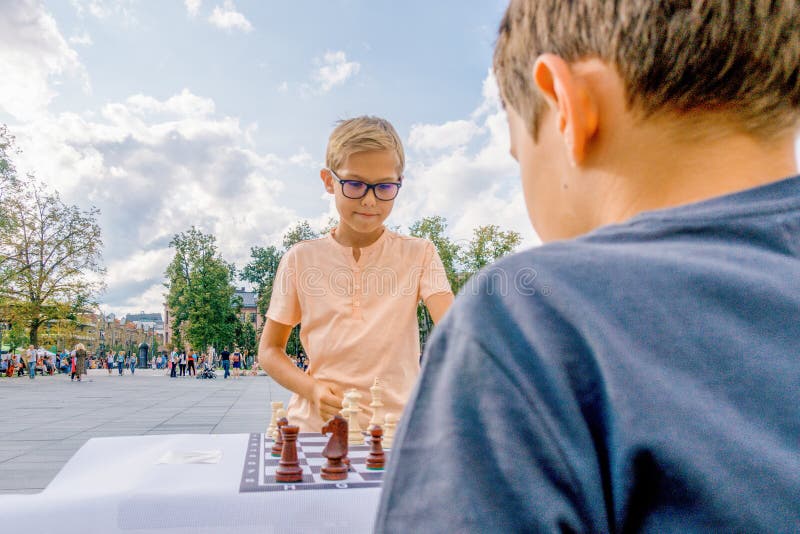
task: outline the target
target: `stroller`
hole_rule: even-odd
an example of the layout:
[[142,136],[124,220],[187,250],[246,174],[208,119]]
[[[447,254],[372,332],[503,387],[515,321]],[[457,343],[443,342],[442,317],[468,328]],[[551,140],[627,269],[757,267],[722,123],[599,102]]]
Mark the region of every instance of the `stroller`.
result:
[[216,373],[208,362],[204,362],[200,368],[200,373],[197,374],[196,379],[216,379]]

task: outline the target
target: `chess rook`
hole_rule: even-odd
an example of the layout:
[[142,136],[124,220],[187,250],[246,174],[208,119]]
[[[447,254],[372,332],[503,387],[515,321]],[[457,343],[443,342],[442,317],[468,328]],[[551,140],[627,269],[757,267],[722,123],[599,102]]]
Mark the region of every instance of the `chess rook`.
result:
[[299,426],[286,425],[281,428],[283,439],[283,446],[280,461],[275,476],[276,482],[301,482],[303,477],[302,469],[299,465],[297,450],[297,437],[299,430]]

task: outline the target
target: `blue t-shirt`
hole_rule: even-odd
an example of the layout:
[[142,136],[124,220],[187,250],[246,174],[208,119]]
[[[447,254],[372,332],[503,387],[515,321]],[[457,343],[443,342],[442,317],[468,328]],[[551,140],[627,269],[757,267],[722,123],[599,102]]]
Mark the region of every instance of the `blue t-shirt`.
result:
[[423,370],[391,452],[376,527],[379,532],[554,532],[705,531],[784,532],[800,530],[800,178],[795,177],[754,189],[672,209],[644,213],[623,224],[605,227],[578,239],[550,244],[507,257],[474,277],[435,332],[426,351]]

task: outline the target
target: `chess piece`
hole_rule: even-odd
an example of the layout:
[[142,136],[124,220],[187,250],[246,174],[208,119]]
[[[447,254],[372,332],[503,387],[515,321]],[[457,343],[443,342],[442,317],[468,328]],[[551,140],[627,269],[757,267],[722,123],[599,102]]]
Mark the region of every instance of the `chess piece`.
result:
[[283,402],[279,401],[272,401],[271,404],[271,417],[269,425],[266,432],[267,437],[272,437],[276,428],[277,419],[276,414],[277,410],[283,408]]
[[[282,455],[283,441],[283,435],[281,430],[284,426],[288,425],[288,420],[284,417],[280,417],[277,422],[277,438],[271,450],[271,455],[274,457],[279,457]],[[279,410],[279,416],[281,412],[285,412],[285,410]]]
[[381,470],[384,468],[385,460],[385,454],[381,445],[383,431],[380,426],[374,426],[369,429],[370,441],[370,450],[366,460],[366,468],[372,470]]
[[282,429],[283,446],[280,460],[275,475],[276,482],[301,482],[303,477],[302,469],[299,465],[297,453],[297,439],[299,430],[299,426],[289,425],[284,425]]
[[359,415],[361,411],[359,404],[359,399],[363,396],[355,389],[350,389],[345,395],[345,400],[348,404],[349,407],[348,412],[348,443],[352,445],[364,445],[364,438],[363,433],[358,421]]
[[275,414],[276,428],[273,432],[272,437],[273,441],[277,442],[279,438],[279,433],[277,427],[277,422],[281,419],[287,417],[287,413],[285,409],[279,408]]
[[343,480],[347,478],[348,467],[343,461],[347,457],[348,445],[348,424],[346,419],[340,415],[336,415],[330,419],[322,429],[322,434],[326,436],[329,431],[331,433],[331,437],[322,452],[322,456],[328,459],[321,469],[321,477],[326,480]]
[[392,413],[387,413],[385,416],[384,427],[383,448],[388,449],[392,448],[397,424],[397,416]]
[[372,397],[372,402],[369,404],[372,409],[372,417],[369,422],[369,427],[378,426],[383,422],[383,406],[382,397],[384,389],[377,377],[376,377],[373,385],[370,389]]

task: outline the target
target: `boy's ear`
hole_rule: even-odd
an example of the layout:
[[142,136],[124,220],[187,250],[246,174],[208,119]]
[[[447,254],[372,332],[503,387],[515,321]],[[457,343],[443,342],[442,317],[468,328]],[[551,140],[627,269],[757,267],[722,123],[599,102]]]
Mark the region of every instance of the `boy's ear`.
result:
[[582,79],[573,75],[568,64],[559,56],[552,54],[543,54],[537,58],[533,68],[533,79],[536,86],[557,115],[558,128],[564,139],[573,162],[578,165],[585,159],[587,142],[596,134],[598,125],[598,114],[596,106],[586,85]]
[[324,184],[326,191],[331,194],[334,194],[334,190],[333,177],[331,173],[328,169],[320,169],[320,177]]

